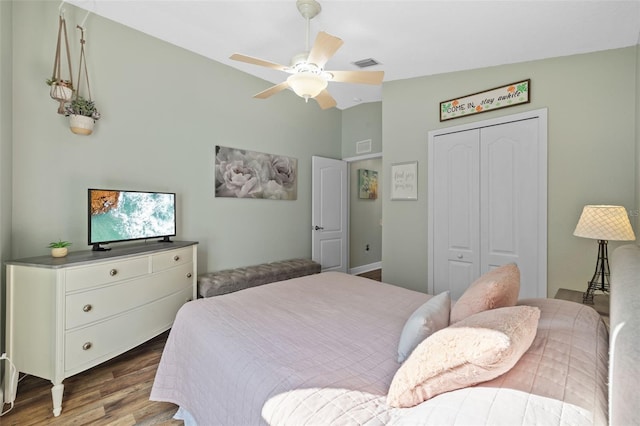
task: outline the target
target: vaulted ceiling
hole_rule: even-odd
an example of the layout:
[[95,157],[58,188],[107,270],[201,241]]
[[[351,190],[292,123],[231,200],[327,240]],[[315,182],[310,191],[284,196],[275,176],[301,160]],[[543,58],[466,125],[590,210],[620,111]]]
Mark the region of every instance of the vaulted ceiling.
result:
[[[320,0],[322,12],[310,21],[311,43],[318,31],[325,31],[344,40],[344,44],[328,62],[326,68],[332,70],[359,70],[353,62],[371,58],[380,63],[365,70],[384,70],[384,81],[390,81],[477,68],[632,46],[638,44],[640,32],[640,1],[515,1],[347,0]],[[67,0],[68,3],[266,80],[264,89],[286,79],[287,75],[280,71],[230,60],[229,56],[236,52],[288,66],[293,56],[306,49],[306,22],[297,9],[295,0],[230,1],[214,0]],[[342,110],[361,103],[381,100],[382,90],[380,86],[329,82],[329,90]]]

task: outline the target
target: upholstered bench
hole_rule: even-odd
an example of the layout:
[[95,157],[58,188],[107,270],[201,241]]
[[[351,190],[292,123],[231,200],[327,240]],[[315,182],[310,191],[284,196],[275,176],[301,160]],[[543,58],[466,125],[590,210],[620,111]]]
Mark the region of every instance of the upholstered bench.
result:
[[247,288],[298,277],[319,273],[322,265],[309,259],[291,259],[245,267],[223,270],[199,275],[198,280],[198,291],[199,297],[211,297],[233,292]]

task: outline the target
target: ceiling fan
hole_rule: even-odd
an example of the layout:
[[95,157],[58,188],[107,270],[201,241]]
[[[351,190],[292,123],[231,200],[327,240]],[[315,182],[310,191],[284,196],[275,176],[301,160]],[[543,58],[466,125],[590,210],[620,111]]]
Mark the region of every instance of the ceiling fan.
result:
[[351,83],[381,85],[384,75],[384,71],[325,71],[324,67],[327,62],[344,43],[341,39],[325,32],[319,32],[310,50],[309,43],[310,20],[321,12],[321,5],[315,0],[297,0],[296,4],[299,11],[307,22],[306,51],[293,57],[289,66],[284,65],[236,53],[232,55],[229,59],[283,71],[291,74],[286,81],[271,87],[255,95],[254,98],[265,99],[285,89],[290,88],[307,102],[309,98],[314,98],[322,109],[335,107],[337,103],[326,89],[329,81]]

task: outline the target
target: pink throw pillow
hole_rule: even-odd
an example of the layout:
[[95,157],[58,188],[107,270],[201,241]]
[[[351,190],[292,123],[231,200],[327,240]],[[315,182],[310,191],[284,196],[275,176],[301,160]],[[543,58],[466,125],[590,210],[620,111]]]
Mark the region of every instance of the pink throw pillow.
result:
[[450,323],[453,324],[471,315],[490,309],[513,306],[517,303],[520,287],[520,270],[514,262],[494,269],[484,274],[471,284],[454,305],[451,310],[451,314]]
[[442,393],[470,386],[493,379],[509,371],[529,348],[534,340],[540,315],[540,308],[527,306],[515,306],[484,311],[467,318],[433,334],[418,345],[394,376],[387,397],[387,404],[394,407],[411,407]]

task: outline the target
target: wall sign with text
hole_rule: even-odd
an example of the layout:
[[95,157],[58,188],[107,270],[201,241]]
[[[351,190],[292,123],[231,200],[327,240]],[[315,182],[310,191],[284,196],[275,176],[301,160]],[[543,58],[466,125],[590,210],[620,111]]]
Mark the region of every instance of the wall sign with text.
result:
[[391,165],[391,200],[417,200],[417,177],[418,165],[417,161],[413,161],[409,162],[397,163]]
[[441,102],[440,105],[440,121],[444,121],[494,110],[526,103],[530,103],[530,91],[531,81],[528,79],[485,91]]

